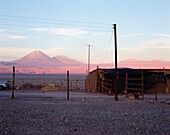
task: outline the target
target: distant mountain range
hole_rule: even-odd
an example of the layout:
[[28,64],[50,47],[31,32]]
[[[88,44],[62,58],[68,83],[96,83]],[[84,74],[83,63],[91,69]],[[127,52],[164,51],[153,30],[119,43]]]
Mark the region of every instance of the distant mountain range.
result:
[[[54,74],[61,73],[66,73],[67,69],[68,71],[69,69],[70,73],[85,74],[87,69],[87,64],[85,63],[80,62],[73,59],[69,58],[65,56],[58,56],[52,57],[52,58],[42,52],[38,50],[36,50],[25,56],[20,59],[12,61],[0,61],[0,73],[12,73],[12,66],[15,66],[16,68],[16,72],[19,73],[37,73],[42,74],[43,72],[46,73],[56,73]],[[170,68],[170,61],[161,61],[159,60],[147,61],[132,59],[125,59],[127,60],[120,61],[118,65],[121,68],[136,68],[155,69]],[[112,63],[106,63],[108,64],[103,64],[98,67],[100,68],[114,68],[114,64]],[[97,65],[98,64],[91,64],[91,70],[92,70],[96,69]]]
[[136,68],[151,69],[164,69],[162,68],[170,69],[170,61],[153,60],[148,61],[133,59],[127,59],[119,62],[119,66],[123,68],[123,67]]
[[0,73],[11,73],[12,66],[16,66],[16,69],[18,73],[56,73],[66,73],[67,69],[68,70],[74,73],[85,73],[86,65],[86,64],[69,58],[65,56],[58,56],[52,57],[52,58],[42,52],[38,50],[36,50],[25,56],[20,59],[12,61],[1,61],[0,64]]

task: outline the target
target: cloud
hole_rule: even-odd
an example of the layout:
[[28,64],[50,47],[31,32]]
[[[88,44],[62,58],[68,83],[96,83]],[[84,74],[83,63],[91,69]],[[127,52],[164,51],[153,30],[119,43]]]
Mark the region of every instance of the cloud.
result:
[[34,29],[30,29],[30,31],[43,32],[48,32],[49,29],[47,28],[32,28]]
[[9,39],[18,40],[22,40],[28,38],[25,36],[21,36],[15,35],[11,35],[10,34]]
[[91,34],[93,36],[99,36],[103,34],[102,32],[96,32]]
[[152,35],[154,36],[161,37],[170,38],[170,34],[160,33],[156,33]]
[[143,48],[137,47],[133,48],[135,47],[131,48],[120,48],[119,51],[119,56],[120,60],[126,59],[128,58],[132,58],[144,60],[151,60],[155,59],[164,60],[169,60],[170,62],[169,55],[170,57],[169,51],[170,47],[166,46],[162,47],[158,46],[160,47],[152,48],[153,47],[149,48]]
[[[157,44],[145,44],[145,45],[138,47],[141,49],[170,49],[170,45],[165,45]],[[168,43],[170,44],[170,42]]]
[[132,58],[146,60],[151,60],[155,59],[164,60],[170,60],[170,52],[169,54],[170,46],[170,34],[164,33],[155,33],[147,36],[147,40],[146,38],[145,41],[140,41],[139,43],[132,47],[127,47],[131,45],[126,45],[126,48],[121,48],[120,46],[119,51],[120,59]]
[[170,49],[170,39],[168,38],[155,38],[151,39],[145,42],[140,44],[140,48],[143,49],[148,49],[146,48],[150,49],[148,48],[157,49]]
[[142,51],[146,50],[144,51],[150,50],[152,52],[158,50],[156,51],[160,51],[160,55],[162,53],[163,56],[164,54],[162,52],[168,52],[166,51],[170,49],[170,34],[160,33],[155,33],[153,34],[147,35],[147,38],[144,40],[139,42],[138,40],[138,43],[135,45],[137,46],[132,49],[133,50],[137,51],[136,50]]
[[122,35],[121,38],[128,38],[132,37],[141,36],[143,34],[139,33],[128,33],[130,34]]
[[28,38],[26,36],[18,35],[2,34],[0,34],[0,40],[23,40]]
[[121,47],[118,49],[128,51],[131,49],[127,47]]
[[45,32],[49,34],[63,36],[80,36],[90,33],[88,31],[78,28],[33,28],[35,29],[31,29],[29,30],[40,32]]
[[15,60],[22,57],[29,52],[33,51],[35,49],[29,48],[25,48],[11,47],[0,47],[1,52],[0,56],[0,60],[2,61]]
[[68,28],[70,29],[66,28],[62,28],[56,29],[57,28],[52,28],[50,31],[51,34],[59,35],[64,36],[79,36],[89,33],[85,30],[84,30],[76,28]]
[[41,51],[47,54],[48,56],[53,57],[57,55],[63,55],[63,54],[66,50],[66,48],[57,47],[54,47],[50,48],[40,49],[43,50]]

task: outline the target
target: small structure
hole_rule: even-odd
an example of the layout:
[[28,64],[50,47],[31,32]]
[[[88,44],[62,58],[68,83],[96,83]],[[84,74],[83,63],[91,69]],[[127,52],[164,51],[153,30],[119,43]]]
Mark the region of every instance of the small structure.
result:
[[[126,95],[129,95],[131,93],[139,93],[143,98],[143,94],[146,93],[154,93],[156,88],[158,93],[165,93],[165,90],[168,94],[170,90],[170,69],[136,69],[124,68],[120,68],[122,69],[118,69],[118,92],[121,93],[126,93]],[[115,92],[115,69],[102,69],[98,68],[89,73],[85,80],[85,92],[101,92],[105,94],[114,94]],[[157,77],[157,83],[156,81],[155,74]]]

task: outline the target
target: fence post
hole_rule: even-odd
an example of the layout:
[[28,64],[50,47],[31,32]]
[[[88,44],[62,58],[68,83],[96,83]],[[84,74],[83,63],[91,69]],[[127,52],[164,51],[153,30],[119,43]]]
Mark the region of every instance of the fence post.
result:
[[155,100],[157,100],[157,75],[156,73],[155,78],[156,83],[155,94]]
[[15,80],[15,66],[13,66],[13,76],[12,89],[12,99],[14,99],[14,92]]
[[43,83],[42,88],[42,92],[44,92],[45,83],[44,82],[44,73],[43,71],[42,81],[42,85]]
[[126,73],[125,85],[125,89],[126,99],[128,96],[128,89],[127,91],[128,87],[128,73]]
[[67,100],[69,100],[69,71],[67,71]]
[[142,70],[142,98],[144,101],[144,74]]
[[76,79],[76,92],[78,88],[78,82],[77,84],[78,79]]

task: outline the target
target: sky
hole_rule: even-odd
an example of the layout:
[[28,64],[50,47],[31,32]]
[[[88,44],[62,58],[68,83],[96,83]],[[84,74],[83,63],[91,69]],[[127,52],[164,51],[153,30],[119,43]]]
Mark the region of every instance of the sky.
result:
[[88,49],[88,45],[91,45],[90,51],[91,55],[91,63],[96,63],[101,64],[114,62],[114,37],[112,24],[117,24],[118,58],[118,62],[127,59],[154,60],[163,60],[170,61],[170,0],[1,0],[0,9],[0,61],[16,60],[35,50],[39,50],[52,57],[59,55],[63,55],[79,61],[87,63]]

